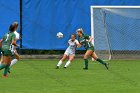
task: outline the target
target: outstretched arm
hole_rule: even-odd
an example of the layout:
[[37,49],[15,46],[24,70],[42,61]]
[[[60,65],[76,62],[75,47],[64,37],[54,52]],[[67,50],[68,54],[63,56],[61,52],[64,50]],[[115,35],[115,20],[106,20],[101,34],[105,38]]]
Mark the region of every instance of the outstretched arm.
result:
[[75,43],[79,49],[81,46],[82,46],[77,40]]
[[90,42],[94,39],[90,36],[89,35],[89,40],[85,40],[88,42]]
[[15,46],[19,46],[16,44],[16,39],[13,39],[11,44]]
[[88,42],[91,42],[93,39],[90,35],[89,38]]
[[77,46],[79,49],[82,45],[81,44],[77,44]]

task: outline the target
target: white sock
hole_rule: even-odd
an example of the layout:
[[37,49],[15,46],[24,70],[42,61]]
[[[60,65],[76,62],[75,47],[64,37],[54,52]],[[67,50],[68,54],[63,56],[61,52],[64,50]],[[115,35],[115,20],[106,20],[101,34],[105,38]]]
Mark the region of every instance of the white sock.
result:
[[64,63],[60,60],[57,65],[57,66],[61,66],[62,63]]
[[64,67],[68,67],[70,65],[71,61],[67,61],[67,62]]
[[15,62],[19,61],[17,59],[13,59],[11,62],[10,67],[14,65],[15,64],[17,63]]

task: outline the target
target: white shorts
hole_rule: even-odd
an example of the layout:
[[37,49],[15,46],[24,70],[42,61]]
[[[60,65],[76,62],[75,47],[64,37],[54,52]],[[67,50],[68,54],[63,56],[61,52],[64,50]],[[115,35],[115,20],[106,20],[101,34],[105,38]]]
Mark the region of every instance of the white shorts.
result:
[[75,51],[70,50],[72,49],[67,49],[64,54],[68,55],[67,56],[71,55],[75,56]]

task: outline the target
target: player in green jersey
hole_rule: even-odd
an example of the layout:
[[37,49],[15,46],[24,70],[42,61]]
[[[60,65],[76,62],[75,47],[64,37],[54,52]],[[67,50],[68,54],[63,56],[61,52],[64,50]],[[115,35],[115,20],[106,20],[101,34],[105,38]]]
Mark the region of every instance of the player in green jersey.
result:
[[97,57],[96,53],[95,53],[93,44],[90,42],[94,39],[90,36],[89,35],[85,35],[83,32],[83,29],[82,28],[78,28],[80,29],[77,29],[78,40],[82,47],[83,46],[84,46],[86,50],[86,52],[84,56],[85,66],[86,67],[82,69],[87,70],[88,70],[88,57],[90,56],[96,60],[97,61],[104,65],[108,70],[108,63],[105,62]]
[[8,70],[9,72],[9,67],[11,63],[11,59],[12,53],[11,49],[12,47],[11,48],[12,45],[17,46],[15,38],[15,34],[14,33],[15,29],[16,29],[14,25],[10,25],[9,30],[9,32],[5,34],[1,40],[0,41],[0,47],[2,48],[2,52],[3,56],[2,59],[3,57],[2,62],[0,65],[0,70],[3,69],[4,69],[4,72],[3,77],[8,77],[7,74]]

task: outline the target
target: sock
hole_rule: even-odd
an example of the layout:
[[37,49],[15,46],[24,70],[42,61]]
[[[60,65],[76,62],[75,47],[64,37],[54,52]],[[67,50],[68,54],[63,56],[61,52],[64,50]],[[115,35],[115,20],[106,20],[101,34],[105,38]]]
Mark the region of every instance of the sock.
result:
[[61,60],[60,60],[57,65],[57,66],[61,66],[62,62]]
[[11,65],[6,66],[4,70],[4,74],[2,75],[6,76],[8,71],[9,71],[9,67]]
[[11,62],[10,67],[14,65],[15,64],[17,63],[15,62],[19,61],[17,59],[13,59]]
[[84,59],[85,63],[85,68],[88,68],[88,59]]
[[97,61],[104,65],[106,64],[104,61],[98,58],[97,58],[96,62]]
[[71,61],[67,61],[67,62],[64,67],[68,67],[70,65]]
[[6,65],[1,63],[0,66],[0,70],[1,70],[6,67]]

